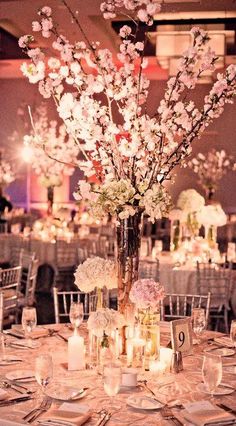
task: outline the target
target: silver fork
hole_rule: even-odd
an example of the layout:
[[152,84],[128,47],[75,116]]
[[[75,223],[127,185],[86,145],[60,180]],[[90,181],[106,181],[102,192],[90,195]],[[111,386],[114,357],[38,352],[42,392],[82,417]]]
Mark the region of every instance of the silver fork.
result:
[[27,421],[29,423],[33,422],[38,416],[49,409],[51,404],[51,399],[47,397],[45,397],[39,406],[35,408],[25,415],[22,419]]

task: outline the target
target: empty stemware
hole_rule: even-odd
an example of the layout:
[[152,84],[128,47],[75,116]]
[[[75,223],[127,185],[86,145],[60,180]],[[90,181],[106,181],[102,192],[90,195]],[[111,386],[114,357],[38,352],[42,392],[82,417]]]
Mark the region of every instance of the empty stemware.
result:
[[202,371],[202,375],[204,383],[212,398],[216,389],[220,383],[222,378],[222,361],[221,356],[210,354],[206,354],[203,359]]
[[24,329],[26,339],[28,340],[28,346],[31,347],[36,346],[35,344],[33,345],[31,334],[34,328],[36,327],[37,323],[37,316],[36,309],[33,307],[24,307],[22,313],[22,320],[21,320],[23,331]]
[[51,355],[47,354],[43,354],[36,357],[35,364],[35,377],[37,381],[40,386],[41,392],[41,394],[44,394],[46,388],[51,381],[53,377],[53,363]]
[[106,365],[104,365],[103,372],[103,377],[104,389],[106,393],[110,398],[110,403],[109,407],[110,409],[119,410],[121,407],[114,403],[114,398],[118,393],[120,389],[121,384],[121,380],[122,374],[120,365],[115,363],[110,363]]
[[195,334],[197,338],[201,336],[206,327],[206,321],[205,310],[202,308],[193,308],[192,311],[192,319],[193,331]]
[[71,324],[74,326],[74,332],[76,335],[78,327],[82,324],[84,316],[84,312],[83,303],[77,302],[72,302],[70,308],[69,316]]

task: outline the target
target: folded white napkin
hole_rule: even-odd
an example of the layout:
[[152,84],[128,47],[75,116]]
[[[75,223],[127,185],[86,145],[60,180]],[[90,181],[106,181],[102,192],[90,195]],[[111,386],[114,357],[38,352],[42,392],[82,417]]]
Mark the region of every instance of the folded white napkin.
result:
[[234,347],[234,346],[230,338],[228,337],[217,337],[219,338],[215,338],[214,341],[219,344],[225,347],[230,348]]
[[208,401],[199,401],[191,403],[185,404],[185,410],[181,411],[181,415],[184,419],[197,426],[225,426],[231,424],[236,424],[236,418],[234,415],[227,412],[220,408],[213,405]]
[[184,418],[184,419],[189,421],[197,426],[217,426],[215,425],[222,426],[236,424],[236,418],[235,416],[220,409],[216,409],[214,410],[206,410],[193,413],[190,413],[185,410],[181,413]]
[[50,421],[63,421],[68,422],[68,426],[82,426],[85,422],[89,420],[92,414],[92,411],[88,409],[82,409],[83,407],[78,404],[69,403],[65,403],[58,407],[52,406],[48,411],[41,416],[40,422],[46,423]]

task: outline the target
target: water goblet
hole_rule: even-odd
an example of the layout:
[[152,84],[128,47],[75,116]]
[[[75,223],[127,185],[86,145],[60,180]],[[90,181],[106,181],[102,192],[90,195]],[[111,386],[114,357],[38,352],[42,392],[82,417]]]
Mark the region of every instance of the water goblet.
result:
[[205,310],[202,308],[193,308],[192,311],[192,321],[193,331],[195,334],[197,338],[201,336],[203,332],[206,327],[206,321]]
[[44,395],[46,388],[51,381],[53,377],[53,364],[51,355],[47,354],[43,354],[36,357],[35,364],[35,377],[37,382],[40,386],[40,391],[41,389],[40,395]]
[[230,337],[233,344],[236,349],[236,320],[232,320],[231,324],[230,333]]
[[32,341],[31,334],[34,328],[36,327],[37,323],[37,316],[36,309],[33,307],[24,307],[22,313],[22,317],[21,324],[22,322],[22,327],[25,333],[25,336],[28,342],[27,342],[29,347],[31,347],[35,346]]
[[222,378],[222,361],[221,356],[216,355],[212,354],[206,354],[203,359],[202,371],[202,375],[204,383],[212,398],[216,389],[220,383]]
[[71,324],[74,326],[74,334],[77,334],[77,330],[82,323],[83,321],[84,316],[84,312],[83,303],[77,302],[72,302],[70,306],[69,316]]
[[118,393],[120,389],[121,383],[122,373],[120,364],[111,362],[111,363],[104,365],[103,372],[103,379],[104,389],[106,393],[110,398],[110,402],[109,409],[119,410],[121,407],[114,403],[114,399],[115,397]]

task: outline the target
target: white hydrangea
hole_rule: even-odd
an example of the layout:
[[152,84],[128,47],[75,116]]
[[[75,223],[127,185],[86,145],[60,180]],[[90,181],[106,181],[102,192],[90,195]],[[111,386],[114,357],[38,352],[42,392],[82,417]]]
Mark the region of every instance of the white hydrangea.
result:
[[93,258],[89,258],[84,262],[78,266],[74,275],[75,279],[75,283],[81,291],[87,293],[92,292],[96,288],[103,288],[104,286],[108,289],[112,289],[117,287],[117,279],[116,272],[115,263],[109,260],[106,260],[99,257],[95,257]]
[[227,222],[227,217],[220,204],[210,204],[212,205],[207,205],[202,208],[197,214],[197,221],[204,226],[224,226]]
[[181,192],[178,198],[177,203],[177,207],[184,211],[187,214],[193,213],[197,212],[201,210],[205,204],[205,199],[194,189],[189,189]]
[[105,334],[109,335],[113,330],[121,328],[125,325],[125,321],[124,316],[117,311],[110,309],[106,308],[102,308],[90,314],[87,325],[89,330],[93,332],[93,334],[97,336],[97,337],[101,337]]

